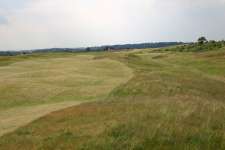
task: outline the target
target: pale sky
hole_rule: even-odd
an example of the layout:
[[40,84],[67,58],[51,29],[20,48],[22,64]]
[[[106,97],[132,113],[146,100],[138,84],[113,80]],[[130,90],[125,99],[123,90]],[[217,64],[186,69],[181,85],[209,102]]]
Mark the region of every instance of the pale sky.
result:
[[205,36],[209,39],[214,39],[216,40],[225,39],[225,0],[0,0],[0,50],[9,50],[32,49],[58,47],[78,47],[111,44],[136,43],[145,42],[176,41],[183,41],[187,42],[196,40],[200,36]]

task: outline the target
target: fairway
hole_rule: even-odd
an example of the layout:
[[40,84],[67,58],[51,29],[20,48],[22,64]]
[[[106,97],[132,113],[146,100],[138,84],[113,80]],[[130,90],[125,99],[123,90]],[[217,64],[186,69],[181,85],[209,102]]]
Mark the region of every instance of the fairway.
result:
[[[54,100],[64,102],[71,101],[74,96],[75,103],[90,100],[98,100],[97,96],[103,101],[94,101],[71,107],[48,114],[35,121],[24,126],[11,133],[4,135],[0,138],[0,149],[11,149],[15,148],[20,149],[69,149],[96,150],[103,149],[113,150],[130,149],[134,150],[163,149],[225,149],[225,72],[225,48],[219,50],[200,52],[167,52],[157,49],[151,49],[127,51],[115,52],[101,52],[86,56],[82,55],[59,58],[24,61],[3,67],[1,73],[6,72],[5,79],[9,73],[18,79],[23,75],[23,80],[28,79],[33,84],[39,83],[40,87],[46,89],[47,93],[57,86],[61,85],[63,89],[72,88],[70,89],[81,89],[82,93],[74,90],[74,92],[68,91],[53,97],[49,93],[45,99],[41,100],[39,96],[35,95],[37,88],[27,94],[34,94],[30,102],[43,102],[47,104],[40,109],[39,106],[31,103],[29,107],[35,106],[36,110],[30,111],[35,113],[48,107],[52,110],[58,109],[58,105],[52,105]],[[24,69],[35,73],[29,73],[21,74],[19,70]],[[20,93],[25,92],[18,90],[13,97],[18,98]],[[30,64],[38,68],[38,70],[28,69]],[[18,112],[26,114],[28,111],[21,111],[17,108]],[[7,118],[6,112],[2,115],[2,119]],[[45,76],[49,64],[51,69],[47,72],[48,76]],[[7,91],[2,96],[7,97]],[[44,71],[45,74],[40,73],[40,70]],[[74,72],[74,79],[71,72]],[[35,65],[40,63],[45,65]],[[8,114],[18,114],[13,112]],[[19,69],[10,69],[11,67]],[[24,118],[29,118],[29,115]]]
[[[91,55],[69,55],[55,58],[42,56],[30,59],[29,56],[22,59],[22,61],[17,61],[16,56],[13,63],[0,66],[0,136],[5,133],[13,130],[48,113],[84,102],[104,99],[109,93],[113,89],[129,80],[132,76],[132,71],[123,64],[117,61],[108,59],[95,59],[95,57]],[[4,64],[4,61],[0,62]]]

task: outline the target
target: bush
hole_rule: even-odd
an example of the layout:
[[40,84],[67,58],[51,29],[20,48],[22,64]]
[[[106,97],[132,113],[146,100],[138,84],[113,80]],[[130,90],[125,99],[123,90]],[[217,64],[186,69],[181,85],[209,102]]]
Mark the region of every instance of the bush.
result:
[[171,51],[186,52],[197,52],[204,51],[217,50],[225,46],[225,41],[217,41],[211,40],[211,41],[203,43],[204,44],[194,43],[193,43],[185,45],[178,46],[170,48],[166,48],[162,50],[166,51]]

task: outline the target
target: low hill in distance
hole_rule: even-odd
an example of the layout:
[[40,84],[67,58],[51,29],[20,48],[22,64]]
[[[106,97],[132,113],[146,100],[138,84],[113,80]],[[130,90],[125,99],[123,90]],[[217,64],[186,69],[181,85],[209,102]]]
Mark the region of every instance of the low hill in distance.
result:
[[11,56],[23,54],[39,53],[54,52],[74,52],[91,51],[103,51],[116,50],[133,49],[137,49],[154,48],[159,48],[163,47],[179,45],[183,44],[185,43],[179,42],[159,42],[155,43],[146,43],[132,44],[114,45],[109,45],[92,47],[74,48],[58,48],[42,49],[30,50],[12,51],[0,51],[0,56]]

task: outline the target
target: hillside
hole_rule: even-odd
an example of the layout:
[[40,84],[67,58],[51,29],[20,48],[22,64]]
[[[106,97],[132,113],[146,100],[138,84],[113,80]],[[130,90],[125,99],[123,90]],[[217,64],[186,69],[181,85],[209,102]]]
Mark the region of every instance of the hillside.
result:
[[[77,81],[76,76],[72,77],[73,72],[70,72],[73,67],[77,68],[77,72],[81,72],[80,77],[87,74],[90,81],[85,80],[84,93],[80,93],[80,97],[86,99],[87,93],[91,95],[96,94],[96,90],[101,93],[89,102],[54,112],[32,122],[10,133],[3,135],[0,139],[0,150],[17,149],[51,149],[106,150],[122,150],[131,149],[135,150],[158,149],[209,149],[213,150],[218,149],[225,149],[225,49],[223,45],[220,47],[215,47],[206,51],[180,50],[180,47],[173,47],[161,49],[150,49],[114,52],[101,52],[79,53],[72,57],[68,54],[60,55],[61,58],[56,60],[57,54],[40,55],[36,56],[21,56],[24,58],[1,58],[0,67],[1,78],[11,73],[14,79],[14,72],[19,73],[24,67],[29,70],[30,60],[35,64],[44,63],[40,66],[46,67],[46,64],[53,64],[58,61],[58,65],[48,67],[61,73],[61,77],[66,78],[62,82],[73,87],[73,83]],[[76,93],[73,92],[60,95],[47,99],[47,104],[54,101],[68,96],[70,100],[78,99]],[[94,87],[89,89],[86,85],[96,78],[100,80],[109,81],[105,86],[100,82],[96,82],[100,87],[99,89]],[[5,106],[12,107],[17,98],[18,92],[11,103],[6,103],[0,99]],[[6,98],[10,101],[10,96],[5,93],[0,96]],[[46,82],[53,82],[49,85],[58,83],[58,79]],[[22,79],[21,82],[12,82],[16,84],[25,83]],[[29,100],[37,98],[30,95]],[[38,101],[42,100],[37,93]],[[64,70],[65,66],[70,75]],[[56,72],[53,72],[50,77],[54,76]],[[4,82],[7,80],[3,78],[0,81]],[[61,59],[65,64],[61,66]],[[87,66],[88,70],[81,70]],[[96,61],[100,63],[95,64],[91,64]],[[41,75],[45,78],[45,73]],[[30,102],[30,106],[35,105]],[[21,102],[22,98],[17,100]],[[57,86],[61,87],[62,83]]]

